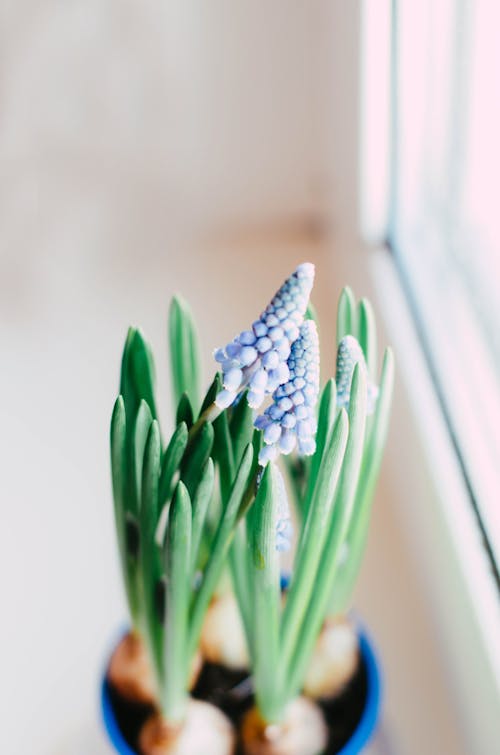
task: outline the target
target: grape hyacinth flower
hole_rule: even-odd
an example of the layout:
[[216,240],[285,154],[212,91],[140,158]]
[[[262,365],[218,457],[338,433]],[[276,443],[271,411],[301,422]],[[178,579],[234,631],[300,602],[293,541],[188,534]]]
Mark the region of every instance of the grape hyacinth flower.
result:
[[314,408],[317,402],[319,390],[319,344],[316,326],[313,320],[307,320],[300,327],[299,336],[292,346],[287,363],[289,374],[287,382],[273,391],[273,403],[255,421],[255,426],[263,431],[265,444],[259,455],[259,462],[263,467],[271,460],[276,459],[279,454],[289,454],[297,445],[300,455],[312,455],[315,450],[316,417]]
[[249,387],[247,400],[250,407],[255,409],[259,408],[267,394],[271,394],[281,385],[289,380],[290,374],[287,362],[293,344],[299,336],[299,328],[303,321],[314,280],[314,265],[303,262],[285,282],[259,317],[253,324],[251,329],[243,331],[224,348],[217,349],[214,353],[215,360],[220,363],[223,377],[223,388],[216,396],[215,403],[220,410],[231,406],[245,388]]
[[[366,364],[362,349],[359,343],[355,337],[351,335],[346,335],[339,343],[337,354],[336,376],[337,396],[337,406],[348,409],[350,400],[350,394],[352,377],[355,365],[360,362],[366,370]],[[368,416],[373,413],[378,395],[378,387],[372,382],[368,380],[367,411]]]

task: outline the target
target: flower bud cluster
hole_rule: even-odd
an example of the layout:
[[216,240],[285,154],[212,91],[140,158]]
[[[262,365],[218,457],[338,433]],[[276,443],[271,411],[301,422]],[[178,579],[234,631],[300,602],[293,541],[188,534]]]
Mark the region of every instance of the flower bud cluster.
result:
[[289,374],[286,383],[277,387],[273,393],[273,403],[255,421],[255,426],[263,431],[264,445],[259,455],[259,462],[263,467],[270,461],[275,460],[280,453],[287,455],[297,446],[299,453],[303,455],[312,455],[315,450],[316,417],[314,408],[317,402],[319,390],[319,346],[317,330],[314,321],[308,319],[300,326],[298,338],[293,343],[287,363]]
[[251,329],[243,331],[230,343],[214,352],[215,360],[221,364],[223,388],[217,395],[215,402],[220,409],[224,409],[233,404],[241,392],[248,386],[247,401],[252,408],[259,408],[267,394],[271,394],[279,387],[289,380],[290,374],[287,362],[291,352],[292,345],[299,337],[299,328],[303,321],[314,280],[314,266],[310,263],[302,263],[285,282],[261,315],[253,324]]
[[[336,376],[337,398],[337,405],[340,407],[349,408],[352,377],[356,364],[361,363],[366,371],[366,364],[362,349],[359,343],[355,337],[350,334],[340,340],[337,353]],[[373,413],[378,395],[378,387],[368,379],[367,412],[368,416]]]

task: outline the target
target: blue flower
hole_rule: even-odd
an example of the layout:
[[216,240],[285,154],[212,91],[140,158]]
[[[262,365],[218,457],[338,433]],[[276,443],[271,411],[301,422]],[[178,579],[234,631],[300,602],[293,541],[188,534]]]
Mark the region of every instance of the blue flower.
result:
[[[357,363],[361,363],[366,371],[366,364],[362,349],[359,343],[355,337],[351,335],[346,335],[339,343],[337,354],[336,376],[337,396],[337,406],[349,409],[351,384],[354,368]],[[378,395],[378,387],[372,382],[368,380],[367,410],[367,414],[373,413]]]
[[265,445],[259,455],[259,462],[263,467],[271,460],[276,459],[279,454],[289,454],[297,445],[300,455],[312,455],[315,450],[316,417],[314,408],[317,402],[319,390],[319,346],[317,330],[314,321],[308,319],[300,327],[299,336],[292,345],[287,364],[289,373],[287,381],[273,391],[273,403],[255,421],[255,426],[263,431]]
[[220,363],[223,377],[223,389],[217,394],[215,402],[220,409],[224,409],[233,404],[239,393],[248,386],[248,403],[253,408],[259,408],[267,394],[271,394],[281,385],[288,381],[290,374],[287,362],[293,344],[299,336],[299,328],[303,321],[314,279],[314,266],[310,263],[302,263],[285,282],[250,330],[243,331],[224,348],[217,349],[214,353],[215,360]]

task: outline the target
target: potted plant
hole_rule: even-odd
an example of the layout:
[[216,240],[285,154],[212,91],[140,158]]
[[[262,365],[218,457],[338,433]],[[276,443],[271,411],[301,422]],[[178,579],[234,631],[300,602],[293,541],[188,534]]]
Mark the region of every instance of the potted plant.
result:
[[[112,657],[103,686],[105,723],[118,751],[151,754],[190,752],[297,753],[339,752],[339,744],[331,734],[336,712],[330,705],[346,685],[330,679],[334,664],[317,658],[332,646],[327,636],[346,619],[330,618],[345,612],[363,550],[373,489],[378,474],[389,412],[393,368],[391,352],[386,351],[379,390],[374,385],[375,331],[368,302],[357,304],[347,288],[340,298],[336,381],[330,379],[320,393],[318,332],[309,300],[314,278],[314,267],[305,262],[288,278],[256,322],[215,355],[220,368],[194,421],[199,372],[195,329],[188,309],[175,299],[170,315],[170,339],[177,428],[164,448],[156,415],[151,350],[138,331],[129,332],[122,364],[121,394],[113,412],[111,439],[117,531],[134,638],[138,639],[153,698],[127,743],[123,736],[129,713],[113,695],[124,697],[114,681]],[[356,627],[352,674],[361,669],[364,687],[359,693],[357,717],[343,744],[358,753],[374,727],[378,703],[378,673],[368,638]],[[297,507],[297,541],[290,580],[283,579],[279,553],[290,545],[292,528],[286,488],[279,466],[284,458]],[[230,573],[235,602],[225,589],[215,596]],[[200,643],[206,659],[198,680]],[[218,684],[229,697],[213,694]],[[267,395],[272,403],[258,414]],[[317,675],[315,667],[330,671]]]

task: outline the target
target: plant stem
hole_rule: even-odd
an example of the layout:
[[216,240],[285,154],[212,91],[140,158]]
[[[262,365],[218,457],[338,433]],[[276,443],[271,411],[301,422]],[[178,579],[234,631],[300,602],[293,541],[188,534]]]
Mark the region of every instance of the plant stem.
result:
[[188,445],[199,429],[204,423],[213,423],[222,412],[224,410],[220,409],[214,402],[204,410],[200,416],[196,421],[191,427],[189,431],[188,441]]

